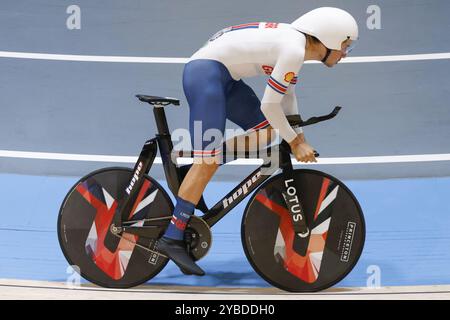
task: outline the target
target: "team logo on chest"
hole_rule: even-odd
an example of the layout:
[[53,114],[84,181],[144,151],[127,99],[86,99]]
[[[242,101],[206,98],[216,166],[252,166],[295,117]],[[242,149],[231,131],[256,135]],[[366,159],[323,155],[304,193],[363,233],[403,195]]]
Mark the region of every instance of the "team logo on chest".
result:
[[264,65],[263,64],[262,68],[265,74],[267,75],[271,75],[272,71],[273,71],[273,67],[272,66]]

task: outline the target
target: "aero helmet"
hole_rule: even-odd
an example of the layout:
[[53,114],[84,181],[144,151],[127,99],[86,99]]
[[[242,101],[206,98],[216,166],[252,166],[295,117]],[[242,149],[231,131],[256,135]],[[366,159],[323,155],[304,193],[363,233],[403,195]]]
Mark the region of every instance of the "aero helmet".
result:
[[346,11],[338,8],[328,7],[321,7],[306,13],[293,22],[291,23],[292,27],[301,32],[315,37],[320,40],[325,47],[332,50],[341,50],[341,46],[342,42],[348,39],[354,40],[358,40],[358,26],[353,16]]

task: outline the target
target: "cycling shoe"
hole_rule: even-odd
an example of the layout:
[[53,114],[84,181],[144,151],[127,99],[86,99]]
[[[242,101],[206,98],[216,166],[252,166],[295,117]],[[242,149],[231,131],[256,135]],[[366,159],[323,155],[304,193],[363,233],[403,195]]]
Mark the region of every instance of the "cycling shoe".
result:
[[188,275],[191,274],[201,276],[205,275],[205,273],[193,260],[189,255],[186,249],[184,241],[180,240],[175,240],[167,237],[163,237],[158,240],[158,250],[165,255],[166,255],[180,268],[183,273]]

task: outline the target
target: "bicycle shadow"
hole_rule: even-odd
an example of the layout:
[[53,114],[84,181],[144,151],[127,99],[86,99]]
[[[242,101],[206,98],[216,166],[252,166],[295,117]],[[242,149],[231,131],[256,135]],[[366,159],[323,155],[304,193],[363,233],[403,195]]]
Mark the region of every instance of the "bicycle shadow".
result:
[[[159,275],[146,283],[151,285],[155,284],[169,286],[175,285],[192,286],[223,287],[240,287],[244,286],[249,287],[270,287],[270,285],[260,277],[257,273],[250,269],[241,267],[241,270],[232,271],[228,270],[217,270],[220,268],[209,267],[205,268],[206,273],[207,274],[201,277],[197,276],[189,276],[185,275],[175,266],[168,265]],[[233,266],[240,267],[232,263],[227,263],[228,267]]]

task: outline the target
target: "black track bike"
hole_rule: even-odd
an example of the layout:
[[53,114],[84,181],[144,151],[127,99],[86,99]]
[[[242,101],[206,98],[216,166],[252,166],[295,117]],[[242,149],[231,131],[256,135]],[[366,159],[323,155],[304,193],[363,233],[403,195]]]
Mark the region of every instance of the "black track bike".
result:
[[[362,252],[365,239],[365,224],[361,207],[353,194],[341,181],[330,175],[316,170],[294,169],[292,165],[289,145],[284,141],[277,145],[253,152],[227,152],[227,157],[240,158],[263,158],[263,164],[212,207],[208,208],[202,197],[196,208],[203,212],[201,216],[193,215],[187,227],[184,240],[190,254],[196,261],[208,254],[212,241],[211,228],[245,198],[251,195],[242,218],[241,233],[242,244],[247,258],[254,270],[271,285],[290,292],[310,292],[326,289],[343,279],[355,266]],[[60,208],[57,227],[60,246],[69,264],[77,266],[82,277],[95,284],[110,288],[129,288],[147,282],[161,271],[169,259],[158,251],[158,240],[163,234],[171,219],[173,204],[167,192],[148,174],[159,149],[167,182],[171,192],[176,194],[190,166],[178,166],[174,160],[181,155],[179,151],[174,151],[164,109],[168,104],[179,105],[178,99],[138,95],[139,100],[152,104],[158,132],[154,138],[146,141],[134,168],[113,167],[97,170],[85,176],[70,189]],[[337,107],[328,115],[303,121],[298,117],[287,118],[292,126],[304,126],[334,118],[341,107]]]

